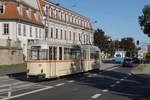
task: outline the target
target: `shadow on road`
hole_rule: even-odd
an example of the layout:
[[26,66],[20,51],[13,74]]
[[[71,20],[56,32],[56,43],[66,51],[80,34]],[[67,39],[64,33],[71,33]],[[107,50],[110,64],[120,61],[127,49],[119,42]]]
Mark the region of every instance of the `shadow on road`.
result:
[[[81,74],[65,76],[64,80],[68,80],[72,79],[76,81],[78,84],[83,85],[88,85],[88,86],[103,90],[104,89],[109,89],[111,94],[118,95],[130,98],[132,100],[150,100],[150,75],[133,75],[129,76],[129,75],[124,73],[113,71],[105,71],[93,70],[95,71],[91,71],[86,74],[81,73]],[[18,80],[25,81],[36,82],[40,82],[38,83],[42,82],[38,80],[29,80],[26,78],[26,74],[24,71],[23,73],[19,73],[13,74],[8,75],[8,76]],[[127,79],[123,81],[121,81],[121,83],[116,85],[115,87],[110,88],[110,85],[114,84],[117,81],[125,77],[126,77],[127,77]],[[57,79],[51,79],[49,80],[45,80],[48,81],[54,81]],[[84,77],[86,79],[82,79],[81,81],[80,77]],[[89,77],[89,75],[94,75],[94,77]]]

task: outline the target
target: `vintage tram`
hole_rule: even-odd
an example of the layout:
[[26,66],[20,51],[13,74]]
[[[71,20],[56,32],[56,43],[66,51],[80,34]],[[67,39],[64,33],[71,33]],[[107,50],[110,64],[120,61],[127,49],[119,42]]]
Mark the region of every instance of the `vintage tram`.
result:
[[28,78],[32,77],[45,78],[47,79],[52,78],[56,78],[62,76],[78,73],[85,72],[95,69],[99,69],[101,63],[100,50],[98,47],[90,45],[77,45],[67,44],[45,41],[36,41],[36,43],[29,43],[27,53],[28,60],[27,63],[27,76]]

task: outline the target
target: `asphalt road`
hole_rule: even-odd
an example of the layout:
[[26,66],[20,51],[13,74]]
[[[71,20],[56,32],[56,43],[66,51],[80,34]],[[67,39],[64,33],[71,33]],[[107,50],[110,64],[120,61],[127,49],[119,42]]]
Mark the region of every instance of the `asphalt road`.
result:
[[[105,70],[99,70],[81,74],[69,76],[61,79],[56,79],[39,82],[35,81],[29,81],[22,77],[25,77],[23,76],[18,76],[13,79],[14,78],[0,78],[0,89],[0,97],[2,100],[6,100],[10,99],[15,100],[42,100],[40,99],[47,100],[150,100],[150,79],[148,79],[131,74],[131,70],[135,67],[131,68],[127,68],[119,67],[120,66],[116,67],[109,68]],[[14,84],[10,86],[4,86],[10,83],[11,82]]]

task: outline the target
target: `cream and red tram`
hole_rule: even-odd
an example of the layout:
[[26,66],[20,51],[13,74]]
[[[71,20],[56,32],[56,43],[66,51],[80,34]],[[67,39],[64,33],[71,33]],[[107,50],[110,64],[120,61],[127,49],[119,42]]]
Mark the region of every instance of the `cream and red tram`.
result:
[[52,78],[54,78],[67,75],[72,74],[89,71],[89,70],[98,69],[100,66],[101,60],[100,55],[100,51],[97,47],[89,45],[79,45],[63,44],[59,44],[55,42],[38,41],[37,43],[32,43],[28,45],[28,51],[27,72],[27,76],[28,78],[33,77]]

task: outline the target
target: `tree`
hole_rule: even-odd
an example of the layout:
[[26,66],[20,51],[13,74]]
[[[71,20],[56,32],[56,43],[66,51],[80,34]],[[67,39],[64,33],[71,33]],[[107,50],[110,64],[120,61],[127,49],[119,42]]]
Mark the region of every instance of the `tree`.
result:
[[104,34],[106,33],[101,29],[97,29],[94,34],[94,45],[97,46],[102,50],[100,51],[104,51],[106,54],[106,52],[112,55],[113,55],[115,51],[114,50],[114,46],[112,42],[110,37]]
[[141,27],[142,31],[143,29],[144,34],[147,34],[150,38],[150,5],[147,5],[143,8],[142,13],[143,11],[143,15],[139,16],[139,23]]
[[137,54],[137,48],[134,42],[134,39],[130,37],[126,37],[128,38],[122,38],[120,42],[120,47],[122,50],[130,52],[130,56],[135,56],[133,55]]

